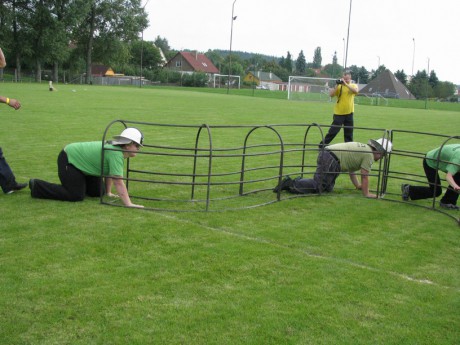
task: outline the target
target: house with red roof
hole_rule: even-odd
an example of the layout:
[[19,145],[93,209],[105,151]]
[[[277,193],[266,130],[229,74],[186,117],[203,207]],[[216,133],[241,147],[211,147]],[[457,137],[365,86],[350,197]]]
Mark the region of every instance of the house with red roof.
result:
[[186,73],[203,72],[207,74],[211,79],[214,74],[219,74],[219,71],[209,59],[206,55],[196,52],[179,52],[166,63],[164,67],[177,72]]

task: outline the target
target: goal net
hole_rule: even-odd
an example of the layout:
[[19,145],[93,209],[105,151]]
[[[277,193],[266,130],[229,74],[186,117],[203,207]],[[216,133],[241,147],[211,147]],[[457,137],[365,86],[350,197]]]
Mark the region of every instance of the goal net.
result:
[[320,101],[330,101],[329,89],[334,87],[336,79],[332,78],[304,77],[298,76],[289,76],[288,89],[288,100]]
[[238,75],[232,75],[214,74],[213,79],[213,87],[216,88],[227,88],[229,84],[230,89],[231,88],[236,88],[240,89],[240,76]]

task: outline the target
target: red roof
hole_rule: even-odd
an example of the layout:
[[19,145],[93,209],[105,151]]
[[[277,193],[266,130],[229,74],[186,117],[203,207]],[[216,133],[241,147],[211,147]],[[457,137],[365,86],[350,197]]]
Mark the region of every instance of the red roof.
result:
[[206,56],[207,55],[197,53],[189,52],[180,52],[180,53],[183,57],[192,67],[195,71],[199,71],[209,73],[219,73],[219,71],[213,64]]

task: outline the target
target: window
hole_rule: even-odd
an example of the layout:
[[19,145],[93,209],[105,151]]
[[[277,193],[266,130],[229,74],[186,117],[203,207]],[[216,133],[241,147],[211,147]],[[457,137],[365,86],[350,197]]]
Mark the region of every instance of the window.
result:
[[181,60],[177,60],[175,65],[177,66],[175,67],[181,67],[182,64],[181,63],[182,61]]
[[204,62],[202,62],[202,65],[205,67],[207,67],[207,64]]

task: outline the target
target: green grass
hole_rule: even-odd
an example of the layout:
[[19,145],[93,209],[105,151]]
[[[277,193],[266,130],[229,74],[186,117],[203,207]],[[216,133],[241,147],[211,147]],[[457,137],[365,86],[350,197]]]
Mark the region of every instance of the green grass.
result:
[[[291,199],[259,208],[238,211],[173,213],[136,210],[100,205],[96,198],[74,203],[31,199],[27,191],[0,197],[0,343],[7,344],[457,344],[460,338],[460,252],[458,244],[458,225],[450,218],[433,211],[404,204],[362,198],[358,192],[346,190],[350,184],[346,177],[340,177],[336,192],[326,196]],[[330,125],[333,107],[328,103],[291,102],[284,100],[155,88],[136,89],[132,88],[57,85],[58,92],[48,92],[45,84],[3,84],[0,94],[20,99],[23,105],[19,112],[1,106],[2,125],[0,129],[1,146],[20,183],[34,177],[58,182],[56,163],[57,154],[66,143],[99,139],[107,125],[115,118],[158,123],[200,125],[316,123]],[[458,135],[460,116],[458,111],[422,110],[356,105],[355,122],[358,127],[396,129]],[[194,145],[195,131],[145,128],[146,143]],[[438,138],[396,132],[395,148],[425,152],[439,144]],[[395,170],[422,173],[421,161],[395,156],[391,162]],[[164,164],[172,169],[182,169],[181,163],[154,156],[150,163],[144,155],[137,158],[140,165],[158,169]],[[213,140],[216,146],[239,145],[246,132],[230,135],[216,130]],[[282,127],[282,136],[300,142],[303,131]],[[366,141],[377,132],[356,129],[355,140]],[[397,199],[400,181],[390,181],[388,198]],[[152,185],[146,192],[168,193],[162,185]],[[256,200],[275,197],[272,192],[246,197]],[[260,133],[261,140],[269,140],[272,136]]]

